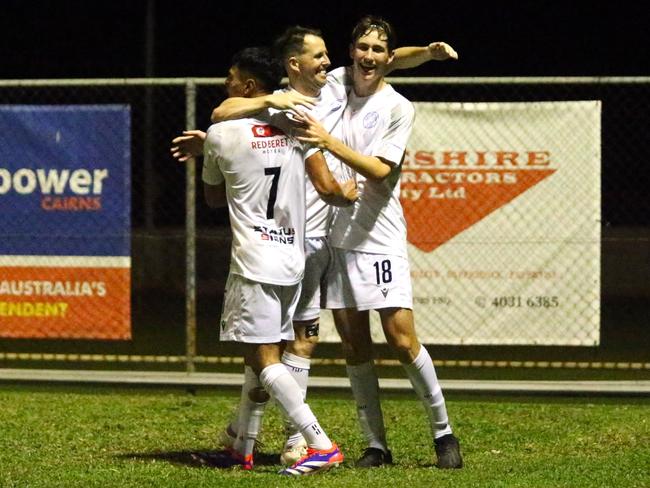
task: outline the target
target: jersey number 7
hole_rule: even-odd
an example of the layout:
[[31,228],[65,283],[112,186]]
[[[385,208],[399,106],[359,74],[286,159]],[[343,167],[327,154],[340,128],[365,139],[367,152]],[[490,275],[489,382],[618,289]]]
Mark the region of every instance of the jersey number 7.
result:
[[272,180],[268,202],[267,206],[266,219],[273,219],[274,215],[274,206],[276,201],[278,184],[281,169],[280,165],[276,167],[272,167],[266,168],[264,170],[265,175],[272,175],[273,179]]

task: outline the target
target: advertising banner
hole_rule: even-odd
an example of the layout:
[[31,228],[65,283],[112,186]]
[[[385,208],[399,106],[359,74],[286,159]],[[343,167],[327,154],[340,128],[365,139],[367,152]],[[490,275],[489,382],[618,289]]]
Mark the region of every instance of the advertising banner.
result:
[[[416,103],[416,119],[401,172],[401,201],[407,222],[416,329],[422,343],[493,345],[598,345],[600,320],[600,224],[601,212],[600,101],[572,102],[492,103]],[[333,327],[325,327],[327,340],[337,340]],[[381,328],[373,327],[373,337],[382,340]]]
[[128,339],[130,334],[130,111],[128,106],[105,105],[45,106],[0,106],[0,253],[0,338],[51,338]]

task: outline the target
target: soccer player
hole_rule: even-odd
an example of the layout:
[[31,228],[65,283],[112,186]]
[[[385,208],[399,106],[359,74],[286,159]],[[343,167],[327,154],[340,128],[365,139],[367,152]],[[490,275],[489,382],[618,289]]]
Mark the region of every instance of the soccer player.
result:
[[[350,71],[346,68],[338,68],[329,72],[330,63],[327,48],[319,30],[295,26],[287,29],[274,43],[274,49],[283,62],[289,79],[289,88],[259,98],[229,98],[213,111],[212,118],[213,122],[232,119],[253,114],[267,107],[295,110],[301,106],[307,107],[313,116],[321,122],[327,131],[336,137],[343,137],[342,117],[351,83]],[[305,275],[303,279],[301,295],[294,318],[295,341],[289,341],[281,359],[301,387],[306,396],[311,357],[318,340],[320,310],[324,305],[324,298],[321,293],[330,265],[332,251],[328,238],[333,209],[318,194],[308,180],[307,185],[307,224],[305,245],[306,253]],[[413,67],[430,60],[457,59],[457,53],[445,42],[435,42],[423,47],[402,47],[397,49],[388,69],[397,69]],[[289,428],[281,456],[282,463],[291,464],[304,453],[305,442],[298,430]],[[325,153],[330,170],[339,180],[345,176],[340,161],[329,153]],[[234,420],[219,437],[222,444],[228,445],[228,437],[234,440],[238,425]]]
[[[208,131],[204,147],[203,179],[207,203],[211,206],[222,206],[227,202],[233,235],[230,271],[227,279],[219,339],[239,341],[245,345],[246,380],[248,401],[241,401],[239,413],[239,434],[231,452],[221,460],[253,469],[252,451],[268,392],[307,441],[308,448],[305,457],[280,473],[288,475],[304,475],[327,469],[342,462],[343,456],[337,446],[331,442],[304,399],[299,386],[280,360],[281,343],[293,339],[292,317],[299,296],[304,267],[305,185],[305,167],[316,188],[331,188],[325,192],[329,204],[348,205],[355,197],[354,185],[342,187],[332,178],[321,151],[307,150],[290,135],[288,125],[281,129],[283,117],[271,117],[247,118],[214,124]],[[275,64],[268,49],[250,47],[235,56],[226,84],[229,95],[256,97],[269,93],[281,79],[282,68]]]
[[[330,64],[326,47],[319,30],[295,26],[287,29],[274,43],[274,50],[283,63],[289,79],[289,88],[261,97],[230,97],[213,111],[212,122],[218,122],[253,115],[269,107],[277,109],[294,109],[300,106],[311,108],[315,116],[324,123],[328,130],[340,135],[340,122],[349,87],[344,82],[345,73],[341,71],[337,76],[326,74]],[[321,196],[318,189],[307,179],[306,199],[305,270],[300,298],[294,316],[295,339],[288,342],[282,356],[282,361],[300,386],[304,397],[306,397],[310,360],[318,339],[321,302],[320,292],[322,283],[329,267],[331,251],[327,239],[331,216],[330,206]],[[296,427],[287,424],[287,438],[281,454],[283,464],[291,465],[304,455],[307,447],[305,439]],[[195,152],[202,136],[200,131],[186,131],[183,136],[173,141],[180,146],[179,157],[186,158]],[[224,447],[230,447],[238,436],[239,424],[238,414],[219,436],[219,444]],[[343,176],[338,173],[341,163],[330,155],[326,155],[330,169],[339,179]],[[242,405],[246,402],[244,387]],[[193,150],[188,146],[195,145]]]
[[308,127],[299,138],[333,154],[356,172],[360,196],[353,206],[338,209],[330,231],[330,240],[334,250],[334,270],[328,282],[327,307],[334,309],[335,324],[342,340],[346,357],[347,369],[357,407],[359,420],[368,445],[356,466],[369,467],[392,463],[392,456],[387,444],[379,396],[378,379],[374,368],[372,344],[369,325],[369,310],[378,310],[388,344],[398,357],[428,414],[439,468],[459,468],[463,465],[459,445],[449,423],[444,399],[431,358],[416,336],[412,310],[412,293],[407,251],[405,218],[399,201],[400,189],[399,181],[401,165],[414,118],[414,106],[385,82],[384,77],[394,56],[395,41],[393,27],[383,19],[368,16],[363,18],[353,29],[351,48],[353,89],[349,94],[343,118],[343,140],[332,135],[308,113],[301,117]]

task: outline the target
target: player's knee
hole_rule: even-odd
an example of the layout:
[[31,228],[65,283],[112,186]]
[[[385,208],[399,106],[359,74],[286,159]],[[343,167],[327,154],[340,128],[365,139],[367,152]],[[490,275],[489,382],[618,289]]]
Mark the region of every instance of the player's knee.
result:
[[416,339],[407,334],[400,334],[390,339],[389,343],[390,347],[401,363],[410,364],[415,360],[419,349],[419,343]]
[[305,358],[311,358],[314,350],[318,342],[318,338],[295,338],[297,339],[287,345],[286,351],[292,354]]
[[294,341],[290,342],[287,346],[286,350],[291,353],[306,358],[310,358],[319,340],[319,322],[317,318],[316,320],[310,321],[294,322],[295,337]]

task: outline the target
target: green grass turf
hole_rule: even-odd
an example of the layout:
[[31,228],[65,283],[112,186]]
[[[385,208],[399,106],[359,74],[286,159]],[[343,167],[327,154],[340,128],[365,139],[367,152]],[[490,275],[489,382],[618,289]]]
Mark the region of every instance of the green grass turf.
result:
[[650,401],[646,398],[587,398],[501,397],[448,395],[448,409],[467,464],[463,470],[443,471],[434,468],[431,439],[421,406],[412,394],[384,394],[383,403],[389,440],[396,464],[390,467],[367,470],[354,469],[351,462],[359,456],[364,446],[358,430],[354,406],[349,392],[320,390],[309,392],[309,403],[330,436],[339,443],[347,457],[345,465],[322,475],[289,480],[276,474],[281,467],[274,462],[283,440],[280,416],[277,406],[268,407],[262,436],[263,448],[254,471],[222,470],[197,466],[189,455],[192,451],[213,449],[213,439],[228,421],[239,396],[237,389],[202,388],[192,394],[179,389],[54,386],[0,384],[0,487],[9,487],[256,487],[295,486],[380,487],[650,487]]

